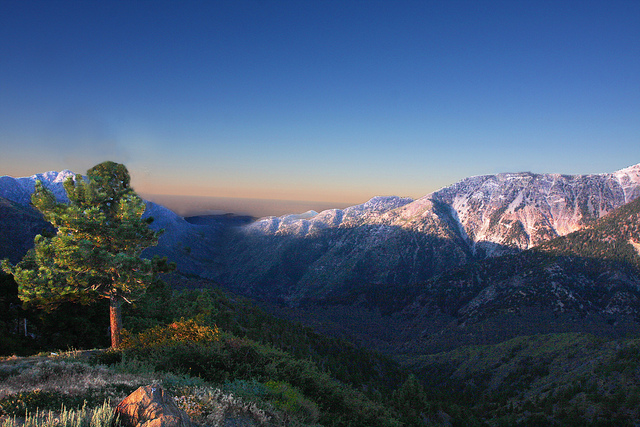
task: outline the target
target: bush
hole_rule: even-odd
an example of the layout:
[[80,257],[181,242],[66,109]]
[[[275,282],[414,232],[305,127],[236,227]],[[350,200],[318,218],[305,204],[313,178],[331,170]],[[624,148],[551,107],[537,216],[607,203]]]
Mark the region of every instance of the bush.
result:
[[266,397],[276,408],[305,423],[316,424],[320,415],[318,406],[312,401],[306,398],[299,390],[284,382],[276,381],[269,381],[264,385],[270,394]]
[[122,361],[122,355],[121,351],[109,348],[108,350],[99,352],[91,358],[91,362],[95,364],[110,365],[114,365]]
[[124,331],[122,349],[130,349],[156,347],[160,347],[170,345],[177,343],[207,343],[219,340],[220,333],[217,327],[201,326],[194,319],[187,320],[181,319],[181,320],[165,326],[157,326],[140,333],[133,335]]
[[328,426],[398,426],[398,422],[387,408],[370,400],[360,392],[340,383],[318,369],[312,361],[297,360],[290,355],[279,350],[264,346],[245,338],[238,338],[230,334],[199,325],[194,321],[182,321],[177,324],[161,327],[126,338],[123,353],[123,361],[134,359],[150,364],[155,370],[199,377],[211,383],[218,384],[240,380],[271,384],[271,388],[267,387],[267,402],[270,395],[281,409],[308,420],[318,419],[321,424]]

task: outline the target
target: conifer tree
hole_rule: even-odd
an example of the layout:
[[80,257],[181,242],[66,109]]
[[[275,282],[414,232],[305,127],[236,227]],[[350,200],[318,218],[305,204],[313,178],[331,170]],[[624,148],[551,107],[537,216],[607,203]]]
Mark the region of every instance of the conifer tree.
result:
[[140,257],[141,253],[145,248],[156,245],[161,233],[149,229],[150,218],[142,219],[146,204],[130,187],[130,175],[124,165],[108,161],[97,165],[87,171],[87,181],[80,175],[69,178],[63,183],[70,203],[59,203],[51,191],[45,188],[40,181],[36,182],[35,191],[32,196],[32,203],[58,231],[54,236],[37,235],[34,240],[34,246],[17,265],[13,266],[5,259],[2,264],[3,270],[13,275],[19,287],[19,297],[26,304],[52,310],[63,301],[73,301],[86,304],[102,297],[110,300],[111,346],[116,349],[120,345],[122,328],[121,311],[122,300],[129,302],[142,295],[156,273],[168,271],[172,268],[164,259],[155,258],[151,260]]
[[405,426],[420,426],[425,425],[426,414],[430,411],[430,405],[422,385],[412,373],[399,389],[393,392],[392,398],[392,402],[401,415],[401,419]]

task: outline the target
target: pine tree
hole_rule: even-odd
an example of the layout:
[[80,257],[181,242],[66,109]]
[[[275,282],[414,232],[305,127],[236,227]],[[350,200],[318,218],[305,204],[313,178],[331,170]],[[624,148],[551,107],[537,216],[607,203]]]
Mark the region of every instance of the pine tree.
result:
[[32,305],[51,310],[64,301],[73,301],[86,304],[102,297],[110,300],[111,346],[116,349],[120,345],[122,328],[121,311],[122,300],[129,302],[142,295],[157,273],[168,271],[172,268],[164,259],[155,258],[151,260],[140,257],[141,253],[145,248],[156,245],[161,233],[149,229],[150,218],[142,219],[146,204],[130,187],[130,176],[124,165],[108,161],[97,165],[87,171],[87,181],[80,174],[63,182],[70,203],[57,203],[55,196],[38,181],[31,202],[58,231],[54,236],[37,235],[34,240],[34,246],[16,266],[11,266],[6,259],[1,263],[4,271],[13,275],[19,286],[19,297],[27,305]]
[[401,419],[405,426],[420,426],[425,425],[426,416],[431,410],[429,402],[422,385],[415,375],[411,374],[399,389],[393,392],[392,397],[393,404],[401,415]]

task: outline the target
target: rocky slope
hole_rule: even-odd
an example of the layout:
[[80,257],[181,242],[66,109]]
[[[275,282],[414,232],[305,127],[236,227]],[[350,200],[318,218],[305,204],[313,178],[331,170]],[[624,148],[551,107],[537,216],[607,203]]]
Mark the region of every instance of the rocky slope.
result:
[[326,298],[368,283],[383,284],[417,284],[448,270],[486,257],[517,252],[579,229],[637,197],[640,193],[640,164],[613,173],[593,175],[574,175],[511,173],[471,177],[416,200],[396,197],[377,197],[364,204],[342,210],[336,209],[302,215],[264,218],[226,235],[217,241],[217,246],[225,248],[222,255],[216,258],[215,267],[204,274],[209,277],[243,292],[260,298],[279,299],[292,303],[305,298]]
[[[396,352],[425,353],[446,350],[462,345],[495,343],[521,335],[557,332],[587,332],[610,336],[620,336],[637,331],[640,326],[640,253],[638,249],[640,238],[640,199],[636,199],[578,231],[546,242],[539,246],[521,253],[489,258],[453,270],[418,285],[383,286],[364,286],[345,295],[322,301],[309,301],[291,315],[322,322],[324,330],[353,335],[379,348]],[[391,335],[387,329],[390,325],[395,330]]]
[[455,212],[475,248],[491,246],[496,244],[525,249],[535,246],[554,237],[565,235],[581,228],[591,220],[596,219],[633,200],[640,194],[640,164],[610,174],[570,176],[566,175],[521,173],[515,174],[501,174],[469,178],[437,192],[432,196],[450,206]]
[[474,258],[448,209],[435,201],[422,217],[421,228],[412,229],[396,225],[384,220],[385,215],[408,202],[407,199],[391,198],[374,198],[365,204],[346,209],[325,211],[309,219],[267,218],[242,228],[228,230],[218,239],[218,246],[224,248],[214,269],[207,272],[206,276],[246,294],[263,299],[283,300],[293,304],[301,299],[311,297],[324,297],[356,287],[364,283],[414,283],[446,269],[469,262]]

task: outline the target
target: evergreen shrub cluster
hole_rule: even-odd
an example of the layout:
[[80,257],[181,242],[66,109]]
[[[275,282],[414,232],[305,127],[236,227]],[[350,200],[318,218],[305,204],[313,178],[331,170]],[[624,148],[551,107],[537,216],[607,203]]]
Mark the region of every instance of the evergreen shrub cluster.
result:
[[122,348],[122,362],[134,359],[150,365],[155,370],[197,377],[210,384],[224,385],[240,380],[255,384],[260,392],[251,398],[262,402],[302,424],[318,422],[324,426],[400,426],[398,419],[391,409],[368,398],[360,392],[337,381],[318,369],[312,361],[296,359],[282,351],[235,335],[199,325],[193,321],[182,321],[139,334],[124,341],[132,344]]

